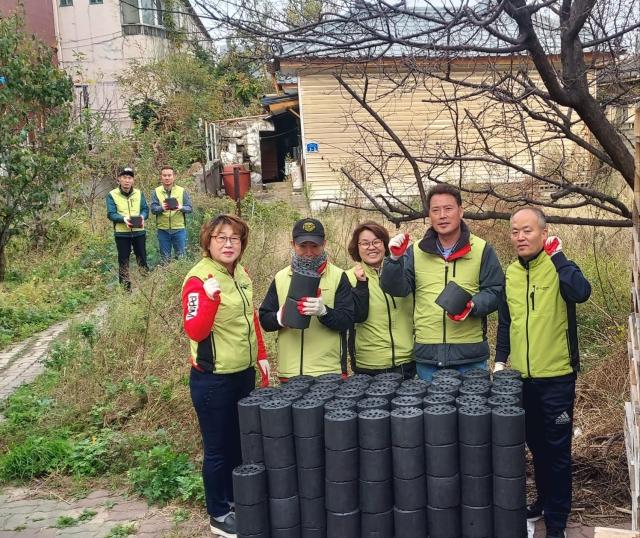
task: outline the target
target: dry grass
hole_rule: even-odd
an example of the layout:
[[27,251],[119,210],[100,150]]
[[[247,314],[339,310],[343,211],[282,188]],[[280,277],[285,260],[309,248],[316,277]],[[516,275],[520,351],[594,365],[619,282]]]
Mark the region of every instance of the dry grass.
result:
[[[69,412],[52,418],[62,426],[72,419],[85,421],[97,416],[106,424],[116,425],[125,432],[140,433],[164,430],[176,449],[200,458],[199,434],[188,390],[187,342],[181,327],[180,289],[183,277],[193,264],[193,260],[184,260],[156,271],[137,285],[139,290],[130,295],[113,295],[103,326],[91,351],[65,368],[55,395],[60,407]],[[622,431],[623,403],[628,393],[625,322],[628,308],[628,237],[622,232],[558,227],[555,232],[563,237],[568,255],[579,263],[593,284],[594,292],[591,300],[579,309],[585,372],[579,378],[575,416],[580,435],[576,436],[574,445],[576,506],[585,510],[579,513],[584,519],[616,515],[616,507],[628,506],[628,483]],[[254,281],[256,306],[264,295],[276,271],[289,263],[291,225],[297,215],[285,207],[256,207],[246,209],[252,225],[251,241],[243,260]],[[343,267],[351,267],[345,247],[357,222],[378,217],[370,212],[337,210],[316,215],[326,224],[331,260]],[[471,222],[472,229],[494,245],[503,263],[513,260],[506,223]],[[417,239],[424,233],[426,223],[416,222],[401,228]],[[495,320],[493,315],[488,337],[494,342]],[[274,354],[274,337],[270,334],[266,341]],[[219,208],[214,204],[208,210],[215,213]],[[391,235],[396,231],[388,225]]]

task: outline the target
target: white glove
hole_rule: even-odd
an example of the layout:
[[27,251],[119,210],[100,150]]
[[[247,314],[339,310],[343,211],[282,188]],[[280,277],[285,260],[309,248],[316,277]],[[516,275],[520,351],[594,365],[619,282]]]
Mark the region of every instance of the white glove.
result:
[[278,324],[282,327],[285,327],[284,323],[282,320],[283,313],[284,307],[281,307],[277,312],[277,320]]
[[204,283],[203,287],[206,294],[211,300],[219,300],[221,290],[219,282],[210,274],[208,278]]
[[124,222],[127,227],[132,228],[132,226],[129,217],[125,217],[127,216],[123,217]]
[[326,315],[327,311],[326,307],[323,301],[322,296],[318,297],[306,297],[302,299],[298,302],[298,309],[301,314],[305,315],[322,317],[322,316]]
[[261,378],[261,387],[265,387],[269,386],[269,382],[271,373],[269,361],[265,357],[265,359],[258,359],[258,365]]
[[395,261],[402,257],[407,249],[409,244],[409,235],[405,233],[394,236],[389,242],[390,258]]
[[506,365],[504,362],[495,362],[493,370],[494,373],[505,369]]

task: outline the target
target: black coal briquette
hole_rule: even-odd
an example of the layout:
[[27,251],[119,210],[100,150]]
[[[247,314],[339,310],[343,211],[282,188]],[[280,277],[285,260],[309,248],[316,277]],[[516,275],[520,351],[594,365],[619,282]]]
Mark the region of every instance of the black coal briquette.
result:
[[512,446],[522,444],[525,440],[525,413],[522,408],[513,406],[507,406],[503,407],[497,407],[492,410],[492,441],[494,445],[503,446]]
[[293,432],[291,408],[291,401],[279,399],[273,399],[260,404],[261,430],[263,435],[270,437],[283,437],[290,436]]
[[423,411],[418,408],[407,407],[395,409],[391,413],[391,431],[392,445],[402,447],[414,447],[424,444],[424,432]]
[[488,406],[482,405],[477,405],[473,406],[465,406],[460,408],[458,412],[458,434],[459,442],[468,445],[479,445],[491,442],[491,429],[492,417],[491,410]]
[[389,410],[390,406],[389,402],[386,398],[376,397],[369,397],[361,399],[357,403],[357,412],[363,411],[369,409],[376,409]]
[[359,448],[355,448],[340,450],[325,450],[325,467],[326,479],[335,482],[344,482],[358,479],[359,462]]
[[292,403],[293,429],[294,435],[301,437],[311,437],[323,435],[324,417],[324,403],[322,399],[318,398],[309,397]]
[[265,466],[261,464],[244,464],[235,468],[232,473],[234,497],[236,502],[240,504],[247,505],[257,504],[268,499],[267,486],[267,475]]
[[259,396],[249,396],[239,400],[238,403],[239,428],[241,433],[261,433],[260,414],[260,405],[267,400],[266,398]]
[[391,400],[391,410],[397,409],[403,407],[412,407],[422,409],[423,405],[422,398],[415,396],[404,395],[406,396],[397,396]]
[[393,477],[407,480],[415,478],[425,474],[425,448],[422,444],[418,446],[405,448],[394,446],[392,447],[393,467]]
[[359,475],[360,479],[370,481],[383,481],[392,478],[392,448],[388,447],[380,450],[372,450],[360,449],[359,456],[359,462],[360,466]]
[[357,412],[345,409],[341,410],[331,411],[325,414],[324,424],[325,436],[325,448],[332,450],[345,450],[358,447],[358,429]]
[[458,443],[453,443],[448,445],[435,445],[425,444],[425,459],[426,473],[432,476],[441,477],[446,477],[454,475],[458,472],[459,462],[459,454]]
[[457,422],[457,412],[455,406],[451,405],[435,405],[424,408],[424,430],[426,443],[433,445],[448,445],[457,442],[458,435]]
[[437,477],[427,475],[426,479],[427,485],[427,496],[429,500],[429,505],[435,508],[451,508],[460,505],[460,476],[457,474],[447,477]]
[[371,409],[362,411],[358,415],[358,424],[359,448],[374,450],[385,448],[391,446],[391,437],[390,414],[388,411],[379,409]]

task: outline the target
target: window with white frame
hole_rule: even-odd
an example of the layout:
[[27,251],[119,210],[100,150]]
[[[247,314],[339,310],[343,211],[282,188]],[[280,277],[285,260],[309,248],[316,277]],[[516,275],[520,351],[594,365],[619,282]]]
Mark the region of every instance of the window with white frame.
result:
[[163,14],[163,0],[121,0],[121,8],[123,24],[140,24],[152,26],[164,27]]

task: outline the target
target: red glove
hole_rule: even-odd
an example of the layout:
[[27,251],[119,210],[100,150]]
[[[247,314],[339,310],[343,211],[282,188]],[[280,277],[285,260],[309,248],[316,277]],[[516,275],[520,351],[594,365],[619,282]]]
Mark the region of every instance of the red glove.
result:
[[463,311],[458,314],[453,315],[448,313],[447,314],[448,317],[452,320],[456,322],[459,322],[465,320],[468,316],[472,309],[474,305],[473,301],[469,301]]
[[396,260],[403,256],[408,247],[410,238],[408,234],[399,234],[395,236],[391,239],[389,243],[389,247],[391,255],[391,259]]
[[546,240],[544,244],[544,249],[547,254],[551,257],[561,251],[562,251],[562,241],[556,236],[549,236]]

